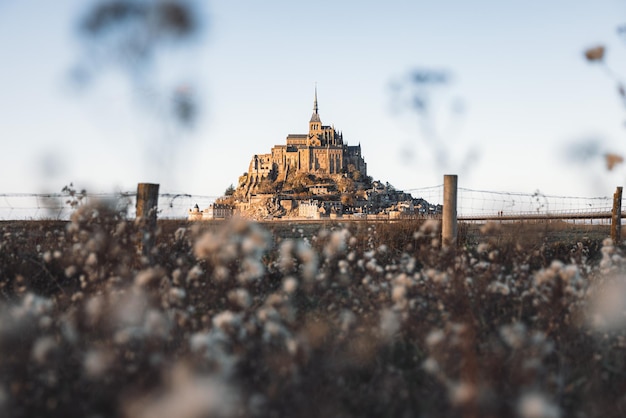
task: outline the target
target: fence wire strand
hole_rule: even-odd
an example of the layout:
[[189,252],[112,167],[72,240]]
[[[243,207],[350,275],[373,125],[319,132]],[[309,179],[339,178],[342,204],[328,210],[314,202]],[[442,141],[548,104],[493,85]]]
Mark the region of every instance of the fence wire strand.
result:
[[[538,215],[549,215],[556,218],[576,215],[580,218],[593,215],[611,213],[613,197],[584,197],[547,195],[538,191],[533,193],[503,192],[458,188],[457,211],[459,218],[466,218],[491,216],[520,217]],[[0,194],[0,220],[69,219],[73,209],[69,202],[78,201],[83,204],[96,200],[101,200],[114,203],[118,209],[125,210],[129,217],[135,217],[136,192],[117,192],[115,193],[90,193],[71,196],[66,193],[14,193]],[[214,203],[218,196],[196,195],[172,192],[159,194],[159,218],[182,219],[187,217],[188,210],[197,205],[203,209]],[[433,205],[443,204],[443,184],[433,186],[405,190],[417,199],[423,199]]]
[[[77,202],[77,206],[96,201],[102,201],[107,202],[131,218],[135,216],[136,192],[119,192],[115,193],[88,193],[79,197],[60,193],[43,193],[39,194],[19,193],[0,194],[0,220],[43,220],[47,219],[62,220],[68,220],[74,209],[71,204],[73,200]],[[180,193],[161,193],[159,197],[158,206],[160,218],[171,219],[182,219],[187,217],[187,211],[196,204],[200,207],[206,207],[217,199],[217,196],[195,195]]]

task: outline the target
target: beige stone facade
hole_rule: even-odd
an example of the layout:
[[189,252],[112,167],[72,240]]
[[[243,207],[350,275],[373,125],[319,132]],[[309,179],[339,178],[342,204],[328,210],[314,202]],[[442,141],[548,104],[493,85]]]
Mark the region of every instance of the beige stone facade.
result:
[[197,204],[193,208],[188,210],[188,220],[193,221],[204,220],[227,219],[231,218],[234,212],[232,206],[228,204],[218,203],[210,204],[208,208],[201,210]]
[[313,113],[309,122],[308,134],[289,134],[286,139],[286,144],[274,146],[268,154],[257,154],[252,157],[247,174],[240,179],[240,186],[246,185],[250,188],[257,184],[263,179],[269,177],[280,180],[286,179],[288,175],[299,173],[326,174],[339,174],[346,171],[351,164],[365,177],[367,174],[366,164],[361,154],[361,145],[349,146],[344,142],[342,133],[337,131],[333,126],[323,125],[319,117],[316,90],[315,95]]

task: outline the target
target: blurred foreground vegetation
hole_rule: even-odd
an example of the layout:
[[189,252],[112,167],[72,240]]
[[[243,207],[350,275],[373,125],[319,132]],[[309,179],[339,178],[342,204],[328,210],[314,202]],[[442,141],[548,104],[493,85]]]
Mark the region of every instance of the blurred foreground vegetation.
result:
[[145,417],[365,416],[562,417],[623,416],[626,411],[625,390],[626,261],[622,248],[605,239],[609,230],[589,229],[582,236],[563,226],[566,235],[536,235],[532,241],[511,226],[491,224],[461,228],[461,244],[456,250],[440,250],[439,224],[434,220],[392,223],[260,224],[237,220],[221,223],[160,222],[156,246],[144,257],[138,249],[142,226],[103,205],[79,206],[69,222],[0,223],[0,414],[13,417],[60,416]]

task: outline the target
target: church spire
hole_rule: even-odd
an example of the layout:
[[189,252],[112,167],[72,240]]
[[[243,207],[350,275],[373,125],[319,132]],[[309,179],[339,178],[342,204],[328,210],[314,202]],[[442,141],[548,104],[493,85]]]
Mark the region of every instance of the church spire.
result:
[[314,104],[313,113],[310,122],[317,122],[321,123],[318,112],[317,90],[317,85],[315,85]]

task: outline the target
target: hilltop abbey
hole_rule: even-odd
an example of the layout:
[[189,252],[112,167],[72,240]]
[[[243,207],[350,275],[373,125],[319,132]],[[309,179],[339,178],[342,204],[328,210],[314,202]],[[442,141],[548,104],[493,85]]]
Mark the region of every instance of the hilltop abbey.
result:
[[323,125],[318,112],[317,89],[315,89],[313,112],[308,125],[308,134],[288,134],[285,144],[272,146],[270,153],[253,155],[247,171],[240,177],[237,188],[231,186],[223,197],[218,199],[206,209],[202,210],[197,206],[187,212],[190,220],[224,219],[236,215],[256,219],[298,218],[305,219],[337,218],[358,219],[373,217],[377,219],[392,219],[404,216],[420,216],[441,210],[422,199],[415,199],[409,194],[396,189],[388,183],[373,180],[367,174],[367,167],[361,153],[361,145],[351,146],[344,143],[343,135],[332,126]]
[[314,100],[313,113],[310,119],[308,134],[288,134],[285,145],[276,145],[272,148],[270,153],[254,155],[251,160],[248,171],[239,181],[239,186],[252,190],[264,179],[268,178],[275,180],[284,181],[293,174],[303,173],[308,174],[325,174],[329,175],[346,173],[349,169],[359,171],[364,178],[367,174],[366,164],[361,154],[361,145],[351,146],[344,143],[342,133],[336,131],[333,126],[327,126],[322,124],[318,111],[317,92],[316,88]]

